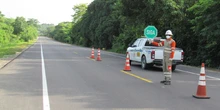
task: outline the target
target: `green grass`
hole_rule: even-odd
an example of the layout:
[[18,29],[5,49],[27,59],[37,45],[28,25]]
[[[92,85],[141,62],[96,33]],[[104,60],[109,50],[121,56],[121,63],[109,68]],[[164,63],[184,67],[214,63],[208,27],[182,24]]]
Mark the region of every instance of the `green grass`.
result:
[[17,52],[21,52],[21,51],[35,42],[37,40],[31,40],[33,41],[25,42],[11,43],[10,44],[2,45],[0,48],[0,58],[1,58],[5,55],[13,55]]

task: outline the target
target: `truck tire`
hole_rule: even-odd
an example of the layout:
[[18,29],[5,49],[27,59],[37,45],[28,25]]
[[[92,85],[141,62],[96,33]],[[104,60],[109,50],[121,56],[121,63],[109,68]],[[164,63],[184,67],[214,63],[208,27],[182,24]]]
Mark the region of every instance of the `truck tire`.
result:
[[172,65],[172,71],[175,71],[176,67],[176,65]]
[[129,61],[131,67],[131,64],[132,60]]
[[147,69],[146,58],[145,56],[142,56],[141,61],[141,65],[142,69]]

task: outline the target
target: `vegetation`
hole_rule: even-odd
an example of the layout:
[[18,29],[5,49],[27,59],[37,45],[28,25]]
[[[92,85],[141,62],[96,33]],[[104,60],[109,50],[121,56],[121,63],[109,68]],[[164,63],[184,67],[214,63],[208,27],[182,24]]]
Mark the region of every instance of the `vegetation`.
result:
[[53,24],[44,24],[46,23],[39,25],[38,27],[39,35],[42,36],[53,36],[49,34],[54,31],[55,27]]
[[12,55],[17,53],[15,52],[20,52],[25,48],[29,46],[34,43],[35,40],[32,40],[28,42],[21,42],[9,44],[5,45],[0,48],[0,58],[4,57],[4,55]]
[[194,65],[200,65],[203,61],[210,67],[220,67],[220,42],[220,37],[220,12],[219,8],[220,4],[220,1],[214,0],[105,0],[95,0],[89,5],[82,4],[74,6],[73,11],[74,9],[73,22],[71,23],[61,23],[56,26],[54,30],[50,31],[50,36],[60,41],[91,47],[91,46],[103,48],[110,49],[116,52],[124,53],[126,49],[128,44],[133,40],[142,36],[143,36],[143,31],[146,26],[151,25],[156,26],[159,31],[159,36],[165,38],[164,34],[166,30],[171,29],[174,34],[174,38],[177,43],[177,47],[182,48],[185,52],[185,64]]
[[38,25],[38,21],[35,19],[30,19],[26,20],[26,19],[22,17],[18,17],[15,19],[7,18],[0,12],[0,57],[2,57],[5,55],[14,54],[14,53],[19,51],[24,48],[26,47],[23,47],[29,45],[29,43],[33,43],[32,41],[37,38],[38,34],[38,30],[37,29]]

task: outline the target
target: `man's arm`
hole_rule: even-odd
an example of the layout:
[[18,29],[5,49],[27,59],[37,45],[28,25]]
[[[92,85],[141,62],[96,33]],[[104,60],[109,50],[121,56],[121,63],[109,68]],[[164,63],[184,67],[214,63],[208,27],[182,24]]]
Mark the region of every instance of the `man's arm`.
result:
[[173,59],[174,58],[174,54],[176,46],[176,42],[174,40],[171,44],[171,50],[170,59]]
[[159,43],[152,40],[149,40],[149,44],[151,44],[155,46],[164,46],[164,41],[163,41]]
[[153,41],[152,44],[155,46],[164,46],[164,41],[163,41],[159,43]]

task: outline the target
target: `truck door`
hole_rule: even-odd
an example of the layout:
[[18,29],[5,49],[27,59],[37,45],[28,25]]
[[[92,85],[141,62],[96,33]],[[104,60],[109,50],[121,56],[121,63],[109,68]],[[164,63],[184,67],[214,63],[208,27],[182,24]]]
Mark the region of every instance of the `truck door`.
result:
[[140,41],[140,39],[137,39],[132,45],[130,51],[129,50],[130,60],[132,60],[136,61],[135,56],[135,52],[138,45]]
[[143,50],[142,49],[144,44],[143,44],[145,40],[143,39],[141,39],[136,48],[135,53],[135,60],[137,61],[141,61],[141,55]]

